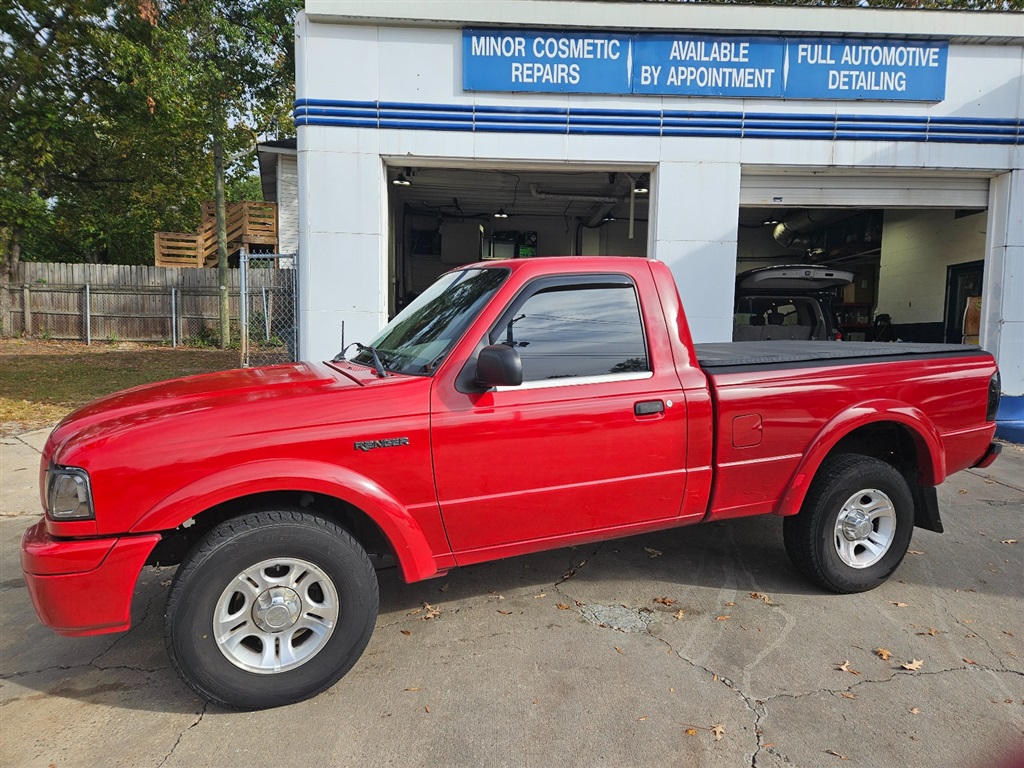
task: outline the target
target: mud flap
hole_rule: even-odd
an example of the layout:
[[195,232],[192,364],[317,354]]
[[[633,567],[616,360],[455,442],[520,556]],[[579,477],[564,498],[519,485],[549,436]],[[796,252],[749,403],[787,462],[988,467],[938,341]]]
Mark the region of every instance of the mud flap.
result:
[[916,484],[911,484],[911,491],[914,502],[915,516],[915,527],[921,528],[943,534],[944,529],[940,517],[936,486],[923,486]]

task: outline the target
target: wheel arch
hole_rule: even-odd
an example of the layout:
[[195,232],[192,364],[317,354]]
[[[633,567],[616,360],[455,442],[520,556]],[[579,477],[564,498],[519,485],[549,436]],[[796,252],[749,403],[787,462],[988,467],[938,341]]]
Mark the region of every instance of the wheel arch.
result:
[[379,551],[383,545],[393,554],[405,580],[410,582],[425,579],[438,573],[433,553],[419,524],[405,507],[375,482],[349,469],[318,461],[260,461],[233,467],[206,477],[173,493],[148,510],[131,528],[131,533],[162,532],[165,540],[156,555],[174,559],[174,553],[193,542],[216,524],[254,509],[282,506],[310,510],[342,524],[368,552]]
[[907,478],[912,490],[917,486],[933,487],[942,483],[946,476],[945,458],[941,438],[936,427],[920,409],[896,400],[876,400],[858,404],[839,413],[822,427],[811,442],[775,510],[776,515],[788,516],[797,514],[802,506],[812,480],[826,458],[837,453],[857,453],[878,458],[894,466]]

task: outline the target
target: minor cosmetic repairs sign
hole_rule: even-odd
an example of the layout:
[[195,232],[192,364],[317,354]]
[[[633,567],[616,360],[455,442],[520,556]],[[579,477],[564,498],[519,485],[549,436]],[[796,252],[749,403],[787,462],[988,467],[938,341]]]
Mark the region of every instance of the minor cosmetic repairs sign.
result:
[[472,91],[558,92],[832,100],[940,101],[944,98],[948,47],[946,42],[823,38],[798,38],[649,34],[621,35],[597,33],[465,29],[463,33],[463,88]]

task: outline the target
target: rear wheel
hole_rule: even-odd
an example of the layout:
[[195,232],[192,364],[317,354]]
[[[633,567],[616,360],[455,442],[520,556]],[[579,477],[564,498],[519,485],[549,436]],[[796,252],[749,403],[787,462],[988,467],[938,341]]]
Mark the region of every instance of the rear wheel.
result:
[[182,562],[171,588],[165,615],[165,644],[175,670],[204,699],[236,709],[259,709],[293,703],[313,696],[334,684],[356,663],[373,630],[378,604],[378,588],[375,572],[363,549],[344,529],[323,518],[297,511],[263,511],[225,522],[213,529]]
[[784,521],[784,540],[789,557],[803,574],[828,590],[839,593],[862,592],[884,583],[900,564],[909,546],[914,524],[913,500],[907,481],[894,467],[878,459],[860,455],[843,454],[825,459],[813,481],[800,512]]

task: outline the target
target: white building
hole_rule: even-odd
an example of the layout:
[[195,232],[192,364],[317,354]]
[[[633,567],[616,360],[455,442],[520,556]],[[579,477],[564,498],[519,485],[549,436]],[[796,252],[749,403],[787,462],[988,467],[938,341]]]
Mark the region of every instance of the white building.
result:
[[871,338],[884,332],[904,340],[961,341],[965,309],[981,297],[980,344],[997,355],[1003,378],[1002,428],[1024,440],[1024,14],[908,11],[644,2],[537,0],[450,3],[440,0],[309,0],[297,24],[297,101],[301,356],[326,359],[338,352],[343,321],[347,340],[368,340],[405,301],[450,267],[489,256],[594,253],[662,259],[674,272],[696,341],[727,340],[732,336],[734,275],[749,266],[813,261],[857,272],[841,312],[848,338]]

